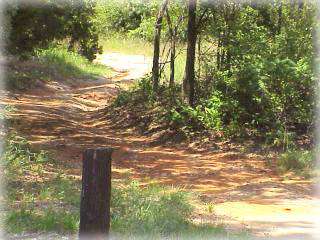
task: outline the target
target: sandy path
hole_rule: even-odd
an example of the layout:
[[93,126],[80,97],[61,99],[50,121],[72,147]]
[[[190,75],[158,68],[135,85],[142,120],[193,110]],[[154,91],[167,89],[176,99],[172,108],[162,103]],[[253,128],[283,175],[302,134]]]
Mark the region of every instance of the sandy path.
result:
[[314,223],[320,214],[319,201],[312,196],[313,192],[311,181],[288,175],[280,177],[274,170],[269,168],[262,159],[254,155],[245,155],[231,149],[226,151],[190,149],[179,147],[152,147],[148,146],[150,139],[121,130],[116,130],[111,127],[117,124],[109,122],[105,117],[104,108],[117,93],[118,84],[143,76],[150,69],[151,59],[140,56],[128,56],[115,53],[99,56],[98,61],[112,67],[119,72],[118,76],[112,79],[89,80],[67,85],[60,82],[50,83],[43,89],[22,94],[10,94],[4,91],[1,102],[15,106],[19,110],[14,114],[17,118],[16,124],[21,132],[25,134],[34,144],[54,152],[57,159],[69,165],[70,169],[69,173],[80,177],[81,165],[81,154],[84,148],[93,147],[111,146],[118,149],[113,155],[113,178],[123,178],[130,174],[130,178],[137,179],[143,183],[154,181],[167,185],[181,186],[191,190],[198,194],[203,201],[214,204],[214,214],[203,214],[198,216],[198,220],[212,222],[218,217],[231,229],[240,230],[248,227],[258,238],[285,239],[311,239],[311,235],[315,232]]

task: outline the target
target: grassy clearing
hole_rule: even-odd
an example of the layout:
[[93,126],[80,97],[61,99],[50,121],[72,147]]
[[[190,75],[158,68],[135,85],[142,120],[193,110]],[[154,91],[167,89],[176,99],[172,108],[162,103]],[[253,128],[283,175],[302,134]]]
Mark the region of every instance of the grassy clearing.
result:
[[[5,181],[7,186],[6,199],[7,205],[5,221],[5,229],[8,234],[14,234],[37,232],[57,232],[61,234],[74,234],[78,231],[79,223],[80,189],[81,189],[80,178],[76,178],[66,175],[63,170],[49,156],[47,152],[33,150],[28,142],[15,134],[11,134],[6,139],[6,147],[2,159],[5,169]],[[169,240],[178,238],[191,239],[198,237],[202,239],[209,239],[213,236],[220,236],[227,239],[237,239],[247,236],[245,232],[239,235],[229,235],[222,226],[206,225],[195,225],[190,220],[193,213],[193,206],[190,202],[192,197],[190,193],[174,188],[165,188],[155,184],[142,188],[139,183],[127,180],[113,183],[111,212],[112,216],[111,228],[112,234],[122,239],[138,239],[142,236],[146,239],[162,239],[166,236]]]
[[148,57],[152,57],[153,53],[153,48],[152,43],[146,41],[141,39],[128,37],[128,36],[117,34],[112,34],[109,38],[100,40],[100,44],[102,45],[104,53],[105,52],[120,52],[124,54],[135,55],[144,55]]
[[[112,34],[109,38],[101,40],[101,44],[103,47],[104,52],[108,53],[109,52],[119,52],[124,54],[135,55],[143,55],[152,58],[153,54],[153,47],[152,43],[142,39],[134,38],[117,34]],[[177,47],[176,53],[181,53],[176,57],[175,66],[175,78],[177,82],[181,82],[184,73],[186,54],[184,44]],[[165,64],[163,81],[169,82],[170,68],[169,64]],[[166,50],[164,52],[163,51],[164,44],[161,44],[161,53],[163,53],[163,59],[168,55],[168,46],[166,46]],[[166,61],[164,59],[161,61]]]
[[76,53],[67,51],[67,48],[63,46],[53,45],[46,49],[40,49],[35,51],[35,56],[26,61],[10,60],[7,66],[7,70],[6,87],[9,89],[14,89],[23,90],[35,86],[39,81],[46,82],[52,80],[63,80],[77,78],[111,77],[113,75],[113,71],[109,68],[101,64],[93,63],[89,61],[84,57]]

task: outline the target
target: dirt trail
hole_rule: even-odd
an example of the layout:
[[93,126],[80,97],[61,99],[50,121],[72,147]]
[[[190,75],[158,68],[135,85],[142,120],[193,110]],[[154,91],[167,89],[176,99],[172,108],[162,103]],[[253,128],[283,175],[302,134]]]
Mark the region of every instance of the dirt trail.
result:
[[114,53],[100,56],[98,61],[114,68],[119,73],[116,77],[109,79],[89,79],[67,85],[61,82],[48,83],[46,87],[23,94],[15,94],[3,93],[2,102],[15,106],[18,110],[15,114],[18,119],[15,123],[19,128],[34,144],[53,152],[58,160],[68,165],[70,169],[69,173],[79,177],[81,169],[81,154],[84,148],[93,147],[111,146],[116,148],[113,158],[113,178],[123,178],[130,174],[130,178],[137,179],[143,183],[154,181],[167,185],[181,186],[191,190],[198,194],[203,201],[214,204],[214,214],[207,214],[198,216],[199,221],[216,221],[217,217],[231,229],[240,230],[248,227],[258,238],[287,239],[311,239],[311,235],[314,231],[313,224],[320,214],[319,202],[312,196],[313,192],[311,181],[288,175],[280,177],[274,170],[269,168],[262,159],[254,155],[244,155],[231,149],[226,151],[189,149],[181,147],[152,147],[148,145],[150,139],[121,130],[111,129],[117,123],[112,123],[106,120],[103,110],[111,101],[118,91],[118,87],[145,74],[150,68],[151,59],[140,56],[129,56]]

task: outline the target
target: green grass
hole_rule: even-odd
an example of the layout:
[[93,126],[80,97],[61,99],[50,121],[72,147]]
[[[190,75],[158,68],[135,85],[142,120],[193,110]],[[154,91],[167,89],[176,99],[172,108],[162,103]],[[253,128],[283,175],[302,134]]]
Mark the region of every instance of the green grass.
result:
[[7,89],[16,90],[22,90],[30,88],[40,81],[45,82],[53,80],[55,81],[59,80],[64,81],[76,78],[87,79],[101,77],[110,77],[115,74],[111,69],[101,64],[90,62],[84,57],[77,53],[67,51],[67,48],[62,45],[52,45],[46,49],[39,49],[35,51],[35,56],[27,60],[21,61],[16,60],[9,62],[8,66],[7,75],[5,82]]
[[154,56],[153,55],[153,47],[152,43],[146,41],[141,39],[129,37],[125,35],[116,34],[112,34],[111,36],[106,39],[101,39],[100,42],[103,48],[103,52],[119,52],[124,54],[135,55],[144,55],[150,57]]
[[[142,39],[137,38],[129,37],[125,35],[116,34],[112,34],[109,38],[101,40],[101,44],[105,53],[112,52],[117,52],[125,54],[134,55],[144,55],[148,57],[152,58],[153,54],[153,43]],[[184,73],[186,54],[186,52],[182,50],[180,53],[181,48],[182,49],[186,47],[183,45],[178,45],[176,52],[178,53],[180,52],[176,58],[175,63],[175,78],[178,83],[182,80]],[[164,81],[169,81],[170,71],[170,64],[166,64],[164,71],[166,77],[162,77]],[[168,47],[166,47],[167,50],[162,54],[164,59],[167,55],[168,51]],[[161,50],[160,52],[161,54],[165,43],[160,44]]]
[[41,65],[36,61],[28,60],[23,61],[15,61],[9,62],[7,72],[5,79],[5,85],[7,89],[12,90],[22,90],[27,89],[35,85],[36,81],[40,80],[45,82],[50,80],[53,77],[48,70],[47,66]]
[[7,186],[6,197],[7,209],[5,223],[5,228],[7,232],[12,233],[44,231],[73,232],[77,230],[79,218],[78,216],[79,196],[79,182],[72,179],[66,175],[62,174],[62,170],[54,166],[55,164],[47,152],[32,150],[31,146],[24,138],[20,137],[15,134],[11,134],[6,139],[6,147],[1,159],[4,166],[4,178]]
[[281,154],[280,155],[277,161],[277,165],[280,171],[284,172],[289,171],[293,171],[298,174],[306,177],[310,177],[312,174],[313,170],[315,170],[315,155],[314,151],[306,150],[291,149]]
[[65,46],[61,45],[54,45],[46,49],[40,49],[36,51],[36,55],[40,61],[42,63],[62,75],[66,77],[77,77],[100,76],[104,76],[109,77],[112,75],[113,71],[109,68],[101,64],[93,63],[89,61],[84,57],[77,53],[73,52],[69,52]]
[[[81,187],[80,178],[76,179],[65,174],[63,169],[49,156],[47,152],[33,150],[29,143],[23,138],[11,133],[6,139],[5,151],[1,159],[5,169],[4,177],[7,186],[6,199],[7,207],[5,217],[5,230],[8,234],[28,232],[55,232],[67,234],[74,234],[78,231],[79,223],[80,191]],[[194,209],[191,203],[193,198],[191,194],[180,189],[163,187],[154,183],[142,188],[138,182],[126,180],[113,181],[112,190],[111,215],[111,231],[113,235],[119,236],[119,239],[141,239],[141,235],[145,239],[163,239],[163,237],[170,239],[184,238],[189,239],[196,237],[200,239],[209,239],[213,236],[219,236],[229,239],[239,239],[239,234],[228,234],[222,226],[195,224],[191,221]],[[240,237],[245,235],[241,232]]]

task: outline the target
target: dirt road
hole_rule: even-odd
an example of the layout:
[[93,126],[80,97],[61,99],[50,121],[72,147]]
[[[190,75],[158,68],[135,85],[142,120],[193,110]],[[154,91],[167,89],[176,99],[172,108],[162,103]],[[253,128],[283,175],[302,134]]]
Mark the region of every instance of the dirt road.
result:
[[169,147],[158,146],[153,148],[148,145],[150,138],[136,135],[129,131],[113,129],[118,123],[113,123],[106,119],[104,109],[118,92],[118,87],[133,79],[141,77],[150,69],[151,59],[140,56],[131,56],[114,53],[100,56],[98,61],[107,65],[118,71],[118,75],[111,79],[89,79],[68,84],[60,82],[52,82],[41,88],[21,94],[10,94],[3,91],[2,102],[16,107],[18,111],[14,113],[18,119],[15,124],[35,145],[53,152],[58,160],[69,166],[69,173],[79,177],[81,169],[81,154],[84,148],[93,147],[111,146],[118,149],[113,155],[113,178],[123,178],[128,176],[145,184],[151,181],[156,181],[162,184],[184,187],[193,191],[205,202],[214,206],[214,213],[199,215],[196,220],[210,222],[219,219],[226,224],[227,228],[238,230],[248,228],[256,236],[260,238],[283,239],[312,239],[311,235],[315,232],[314,223],[320,215],[319,201],[313,196],[312,181],[289,175],[281,176],[272,169],[259,156],[242,154],[232,149],[224,151],[213,149],[192,149],[175,146]]

